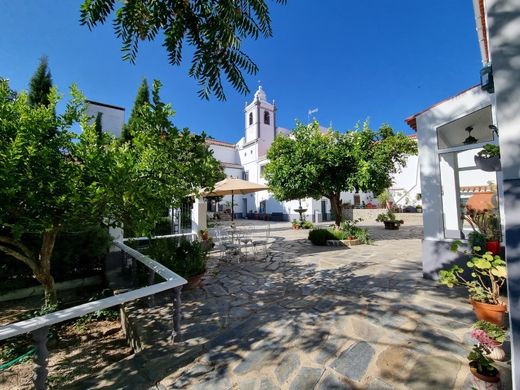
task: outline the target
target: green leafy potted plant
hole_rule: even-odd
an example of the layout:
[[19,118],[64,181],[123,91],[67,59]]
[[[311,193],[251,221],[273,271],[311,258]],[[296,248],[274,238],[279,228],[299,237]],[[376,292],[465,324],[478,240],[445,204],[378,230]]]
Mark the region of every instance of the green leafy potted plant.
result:
[[397,220],[395,215],[393,211],[389,209],[388,209],[386,213],[382,213],[377,216],[376,221],[377,222],[383,222],[386,230],[398,230],[401,224],[404,224],[404,220]]
[[501,229],[499,217],[493,210],[477,210],[467,207],[463,217],[467,221],[468,221],[475,232],[478,230],[485,238],[486,242],[485,244],[486,250],[491,252],[495,255],[500,255],[500,247]]
[[[494,388],[498,389],[500,387],[491,387],[487,384],[500,383],[500,378],[498,370],[493,365],[493,360],[485,355],[485,347],[480,343],[474,346],[468,357],[470,369],[476,383],[477,388],[494,389]],[[478,381],[484,382],[483,386],[479,386]]]
[[386,208],[389,209],[392,207],[393,203],[391,200],[391,195],[388,189],[386,189],[378,195],[377,198],[382,208]]
[[489,144],[484,145],[482,150],[477,153],[474,158],[475,163],[478,168],[484,171],[490,172],[495,171],[501,171],[500,150],[499,145]]
[[[507,305],[500,300],[500,289],[506,280],[507,274],[506,263],[499,255],[494,255],[490,252],[479,254],[481,247],[474,247],[471,253],[472,257],[466,264],[471,279],[464,276],[464,269],[458,265],[454,265],[449,269],[439,271],[439,282],[449,287],[460,286],[467,288],[472,306],[478,319],[487,321],[497,325],[503,325],[504,315],[507,310]],[[461,242],[457,241],[453,243],[451,250],[457,252]],[[463,252],[465,255],[469,252]]]
[[472,327],[471,337],[486,345],[487,350],[485,354],[488,357],[496,361],[504,361],[506,354],[501,345],[507,340],[507,332],[502,327],[484,320],[478,320]]

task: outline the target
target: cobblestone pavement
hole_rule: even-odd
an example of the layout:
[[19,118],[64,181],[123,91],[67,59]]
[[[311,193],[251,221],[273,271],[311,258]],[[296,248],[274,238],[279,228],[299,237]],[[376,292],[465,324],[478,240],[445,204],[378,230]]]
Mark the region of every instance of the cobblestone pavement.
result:
[[[291,231],[286,224],[272,225],[272,242],[267,258],[225,262],[212,257],[208,274],[199,289],[183,292],[183,324],[184,340],[178,347],[193,354],[175,356],[135,366],[141,382],[121,369],[100,373],[108,386],[123,383],[129,388],[140,383],[160,389],[295,389],[471,389],[471,376],[467,368],[466,357],[471,345],[468,330],[474,319],[470,306],[460,291],[448,290],[422,278],[420,255],[421,226],[403,225],[399,231],[385,231],[382,226],[368,226],[375,241],[372,245],[355,246],[350,249],[341,247],[315,247],[306,239],[307,231]],[[143,319],[162,317],[166,324],[171,320],[171,308],[165,303],[152,309],[144,309]],[[508,367],[501,368],[505,389],[510,387]]]

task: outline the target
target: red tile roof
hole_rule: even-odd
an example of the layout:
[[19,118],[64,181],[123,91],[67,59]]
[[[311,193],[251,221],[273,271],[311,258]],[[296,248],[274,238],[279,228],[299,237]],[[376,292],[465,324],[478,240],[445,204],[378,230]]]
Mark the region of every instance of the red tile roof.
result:
[[215,145],[227,147],[235,149],[235,145],[227,142],[215,140],[216,139],[206,139],[206,144],[211,145]]

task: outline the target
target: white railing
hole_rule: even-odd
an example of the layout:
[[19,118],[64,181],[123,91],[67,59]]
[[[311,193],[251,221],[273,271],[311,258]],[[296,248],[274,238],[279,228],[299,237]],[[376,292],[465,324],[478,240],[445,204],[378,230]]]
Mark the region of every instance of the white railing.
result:
[[166,281],[98,300],[29,319],[6,325],[0,327],[0,341],[23,334],[32,333],[36,348],[35,369],[35,374],[34,384],[36,389],[46,389],[48,351],[46,346],[48,329],[52,325],[88,314],[96,311],[115,306],[167,290],[174,289],[175,293],[174,304],[174,311],[173,338],[180,333],[180,288],[188,282],[183,278],[156,261],[119,241],[114,241],[113,244],[124,252],[143,264],[153,273],[159,274]]

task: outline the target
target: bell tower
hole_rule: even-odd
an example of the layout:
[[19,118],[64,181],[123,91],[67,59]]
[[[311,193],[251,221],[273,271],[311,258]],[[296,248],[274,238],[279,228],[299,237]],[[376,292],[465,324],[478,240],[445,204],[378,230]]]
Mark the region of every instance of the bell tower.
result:
[[251,103],[245,107],[245,142],[247,143],[259,140],[266,142],[270,145],[274,139],[275,133],[275,116],[276,108],[274,102],[270,104],[267,100],[266,94],[261,85],[259,86]]

